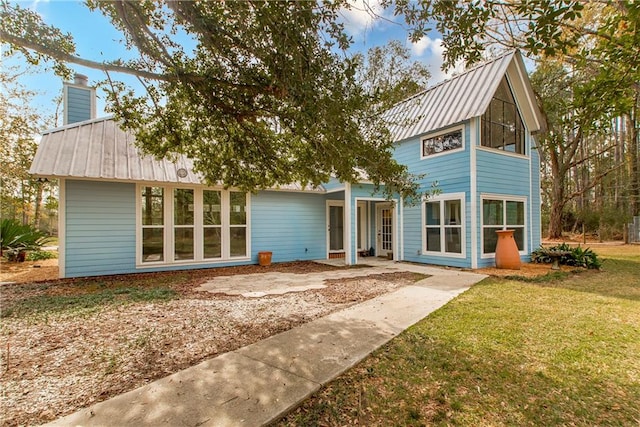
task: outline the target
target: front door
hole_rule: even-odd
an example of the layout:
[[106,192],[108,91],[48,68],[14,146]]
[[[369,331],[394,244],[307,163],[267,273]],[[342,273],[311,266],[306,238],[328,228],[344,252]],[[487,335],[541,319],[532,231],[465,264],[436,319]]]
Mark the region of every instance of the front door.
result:
[[378,204],[376,208],[376,225],[377,229],[376,231],[377,235],[376,242],[376,255],[386,257],[390,253],[392,253],[393,247],[393,208],[391,204],[384,203],[386,204]]
[[327,209],[327,240],[329,253],[344,253],[344,202],[329,202]]

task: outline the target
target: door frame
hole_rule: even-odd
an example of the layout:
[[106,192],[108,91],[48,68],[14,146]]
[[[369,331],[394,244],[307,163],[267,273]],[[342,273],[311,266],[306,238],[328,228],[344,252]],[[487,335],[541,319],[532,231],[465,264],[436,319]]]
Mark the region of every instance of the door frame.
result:
[[[345,245],[347,241],[347,236],[345,236],[345,202],[342,200],[327,200],[326,203],[325,224],[326,238],[326,249],[327,259],[329,259],[329,254],[334,253],[346,253]],[[330,207],[337,206],[342,207],[343,219],[343,248],[340,250],[331,250],[330,237]]]
[[[376,227],[375,250],[376,256],[388,256],[388,252],[392,252],[394,261],[397,257],[396,244],[397,239],[396,238],[396,214],[395,203],[391,202],[375,203],[375,229]],[[381,235],[382,221],[382,209],[390,209],[391,211],[391,251],[382,249],[382,239]]]

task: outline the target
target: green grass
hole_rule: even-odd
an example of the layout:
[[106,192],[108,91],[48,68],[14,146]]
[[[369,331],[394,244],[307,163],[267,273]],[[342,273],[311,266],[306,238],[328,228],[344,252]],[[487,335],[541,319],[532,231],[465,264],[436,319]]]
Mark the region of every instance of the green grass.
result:
[[88,314],[106,305],[123,304],[139,302],[162,301],[175,298],[177,294],[174,290],[164,287],[128,287],[107,288],[90,292],[71,295],[60,295],[40,294],[20,299],[2,308],[0,317],[24,317],[35,314],[46,315],[67,313],[80,314]]
[[285,425],[462,425],[466,426],[523,425],[638,425],[640,421],[640,296],[640,252],[631,251],[617,255],[614,250],[606,254],[603,271],[548,278],[538,284],[506,279],[488,278],[410,329],[323,389],[278,424]]

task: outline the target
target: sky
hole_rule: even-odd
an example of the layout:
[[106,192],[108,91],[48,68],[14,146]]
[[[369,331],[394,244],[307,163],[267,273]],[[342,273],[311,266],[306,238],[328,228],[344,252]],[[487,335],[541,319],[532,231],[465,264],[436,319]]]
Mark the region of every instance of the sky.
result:
[[[400,40],[410,49],[413,59],[427,64],[432,76],[429,84],[437,83],[451,76],[441,71],[443,48],[438,34],[424,38],[415,44],[408,41],[408,33],[400,18],[394,17],[379,6],[379,0],[352,0],[352,9],[343,11],[342,15],[347,32],[353,39],[352,52],[365,52],[370,48],[387,44],[391,40]],[[122,41],[123,37],[100,12],[92,12],[79,1],[56,0],[25,0],[14,2],[38,12],[46,23],[55,26],[74,37],[78,56],[97,61],[131,58],[131,53],[126,50]],[[23,75],[20,81],[27,87],[38,92],[31,105],[44,115],[52,115],[56,107],[54,99],[61,94],[62,80],[53,74],[53,70],[38,66],[38,71]],[[105,74],[100,71],[71,64],[71,68],[77,72],[88,76],[90,85],[105,79]],[[8,59],[3,59],[4,66],[16,65],[21,69],[25,68],[24,60],[18,55]],[[98,117],[104,116],[104,93],[98,89],[97,112]],[[118,75],[118,78],[135,87],[140,87],[133,77]],[[368,8],[381,17],[374,20]]]

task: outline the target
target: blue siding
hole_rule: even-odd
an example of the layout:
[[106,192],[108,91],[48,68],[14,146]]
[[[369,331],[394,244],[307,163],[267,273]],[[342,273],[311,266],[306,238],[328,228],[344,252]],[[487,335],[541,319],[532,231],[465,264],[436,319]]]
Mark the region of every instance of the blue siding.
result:
[[66,180],[65,185],[66,200],[65,235],[65,276],[70,277],[127,273],[135,271],[135,184],[123,183],[80,181]]
[[345,186],[342,182],[335,178],[331,178],[328,182],[323,184],[323,186],[327,192],[331,192],[337,190],[343,190]]
[[273,251],[272,261],[277,262],[296,260],[326,259],[326,207],[325,196],[318,194],[275,192],[261,192],[251,198],[252,219],[252,260],[257,263],[257,252],[262,251]]
[[66,107],[67,111],[65,113],[68,124],[79,122],[91,119],[91,112],[92,88],[83,88],[68,86],[66,86],[67,92],[67,102]]
[[408,261],[450,266],[469,267],[471,263],[470,218],[470,121],[465,121],[464,126],[464,150],[428,157],[421,159],[421,141],[425,135],[409,139],[397,146],[394,156],[397,161],[408,166],[410,173],[428,175],[419,181],[422,191],[430,189],[432,183],[437,181],[439,189],[442,195],[453,193],[465,193],[465,220],[466,234],[465,238],[466,258],[455,258],[444,256],[422,255],[422,204],[404,207],[404,232],[403,236],[404,246],[404,259]]
[[[478,229],[478,267],[495,266],[494,257],[482,258],[481,217],[482,206],[480,196],[484,193],[512,196],[526,197],[526,206],[525,223],[527,235],[528,253],[533,245],[530,232],[532,225],[531,218],[529,214],[531,207],[535,213],[536,207],[530,204],[535,202],[531,195],[532,185],[536,185],[530,181],[530,166],[532,177],[539,173],[538,161],[531,158],[520,157],[479,149],[477,153],[477,173],[478,207],[477,217]],[[538,202],[537,209],[539,214],[539,186],[537,186]],[[529,255],[520,257],[524,261],[529,261]]]
[[477,188],[479,193],[487,193],[511,195],[528,196],[530,191],[529,174],[529,159],[524,157],[517,157],[495,152],[479,149],[477,152]]

